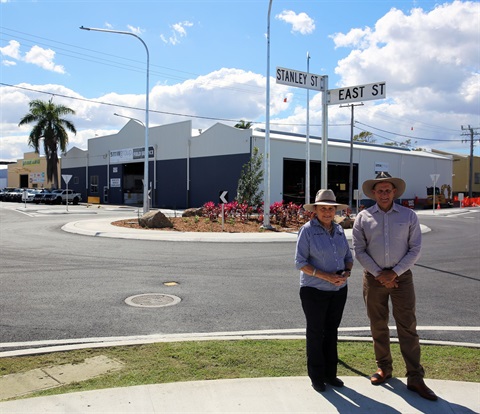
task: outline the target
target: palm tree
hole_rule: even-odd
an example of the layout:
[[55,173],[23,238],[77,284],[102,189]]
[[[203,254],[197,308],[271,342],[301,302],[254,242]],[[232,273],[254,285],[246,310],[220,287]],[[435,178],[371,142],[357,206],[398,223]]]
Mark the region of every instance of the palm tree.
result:
[[236,128],[243,129],[250,129],[252,125],[252,122],[247,122],[243,120],[240,120],[240,122],[233,126]]
[[40,139],[44,138],[44,148],[47,166],[47,177],[48,181],[52,182],[55,188],[59,188],[58,165],[58,148],[64,153],[66,150],[68,142],[68,137],[66,129],[76,134],[76,130],[74,124],[61,116],[71,114],[75,114],[75,111],[63,105],[57,105],[52,102],[53,97],[47,102],[40,100],[34,100],[29,103],[30,112],[23,117],[19,123],[18,126],[36,122],[29,136],[28,145],[34,148],[35,152],[39,154]]

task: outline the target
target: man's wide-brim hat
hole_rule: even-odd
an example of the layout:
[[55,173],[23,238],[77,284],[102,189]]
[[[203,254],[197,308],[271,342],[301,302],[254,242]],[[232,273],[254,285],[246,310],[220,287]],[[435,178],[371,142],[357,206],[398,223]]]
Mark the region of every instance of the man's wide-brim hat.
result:
[[373,192],[374,188],[376,184],[384,182],[388,182],[392,184],[396,188],[395,197],[393,198],[400,198],[405,191],[406,187],[405,181],[399,178],[391,177],[390,173],[384,172],[380,172],[375,179],[368,180],[363,183],[362,188],[363,193],[370,199],[375,199],[375,196]]
[[322,189],[317,192],[315,199],[315,202],[311,204],[305,204],[304,209],[308,211],[315,211],[315,206],[319,205],[328,206],[335,206],[337,211],[339,210],[343,210],[348,208],[348,206],[344,204],[337,203],[335,195],[332,190],[328,189]]

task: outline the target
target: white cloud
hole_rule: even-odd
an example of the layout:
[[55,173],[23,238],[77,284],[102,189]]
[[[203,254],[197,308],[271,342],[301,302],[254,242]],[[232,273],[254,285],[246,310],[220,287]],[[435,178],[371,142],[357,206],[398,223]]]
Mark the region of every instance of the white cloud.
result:
[[8,45],[2,48],[0,48],[0,53],[5,56],[15,59],[20,60],[21,58],[19,48],[20,50],[20,45],[19,41],[11,40]]
[[292,26],[292,33],[298,32],[303,35],[310,34],[315,30],[315,21],[304,12],[297,14],[293,11],[289,10],[284,10],[279,14],[274,17],[277,19],[286,22]]
[[[54,63],[55,53],[52,49],[44,49],[35,45],[22,57],[20,50],[20,43],[12,39],[7,46],[0,48],[0,52],[3,56],[7,56],[11,58],[38,66],[46,70],[62,74],[64,74],[65,70],[63,66]],[[15,62],[9,61],[3,61],[2,63],[7,66],[11,66],[15,65]]]
[[40,47],[35,45],[25,54],[24,61],[38,66],[44,69],[58,73],[63,74],[65,73],[65,69],[62,65],[58,65],[54,63],[55,51],[48,49],[44,49]]
[[192,23],[188,21],[184,21],[182,22],[176,23],[171,26],[172,32],[171,36],[168,37],[162,34],[160,36],[161,40],[165,43],[173,45],[180,43],[180,39],[187,36],[187,32],[186,28],[191,27],[193,27],[193,23]]
[[[398,141],[420,137],[438,141],[417,141],[420,147],[459,151],[461,137],[461,125],[480,125],[480,63],[478,59],[478,2],[454,2],[440,6],[429,12],[415,9],[409,14],[393,9],[379,20],[372,28],[354,28],[347,33],[331,36],[337,48],[348,48],[346,57],[338,62],[336,72],[342,77],[339,85],[330,84],[330,88],[387,81],[387,100],[371,101],[355,109],[356,128],[353,133],[359,133],[361,128]],[[232,125],[241,119],[255,121],[265,117],[265,79],[264,75],[233,68],[223,68],[208,74],[173,85],[156,85],[152,87],[150,97],[150,125],[156,125],[192,119],[193,128],[206,129],[217,121]],[[113,116],[113,112],[144,120],[145,94],[131,95],[111,94],[88,98],[98,101],[138,108],[138,110],[101,105],[93,102],[60,98],[58,94],[83,98],[74,91],[59,85],[32,85],[24,84],[19,86],[48,92],[48,95],[0,86],[1,102],[9,102],[2,109],[0,128],[0,151],[2,159],[15,159],[30,150],[26,144],[31,127],[18,127],[19,119],[28,112],[28,103],[33,99],[49,99],[54,93],[54,101],[74,109],[76,113],[71,119],[79,132],[75,136],[69,134],[70,144],[85,149],[89,138],[116,133],[128,120]],[[271,128],[301,133],[305,133],[305,90],[278,85],[271,79]],[[329,105],[329,137],[350,139],[350,108]],[[310,114],[311,125],[310,134],[319,136],[322,132],[320,124],[322,117],[321,93],[311,93]],[[187,35],[189,25],[180,24],[176,32],[178,36]],[[397,135],[388,134],[377,130],[394,131]],[[191,119],[180,115],[198,116]],[[170,114],[157,112],[167,110]],[[214,116],[218,119],[203,119]],[[379,129],[370,129],[369,125]]]
[[127,25],[128,29],[133,33],[137,35],[142,35],[140,34],[144,33],[144,29],[143,31],[140,27],[136,27],[129,25]]
[[[478,29],[479,3],[454,1],[436,7],[428,12],[418,8],[414,9],[408,14],[393,8],[376,23],[374,28],[355,28],[346,33],[337,33],[332,36],[336,48],[351,48],[349,55],[339,61],[335,71],[341,78],[339,86],[350,86],[382,81],[387,83],[387,102],[379,102],[357,110],[359,118],[364,118],[383,129],[400,131],[399,124],[404,123],[404,131],[412,131],[408,124],[417,125],[410,134],[418,136],[428,136],[442,140],[457,138],[462,123],[478,123],[480,119],[480,62],[478,58]],[[419,140],[418,145],[424,147],[430,144]],[[427,125],[443,125],[434,130]],[[337,115],[346,120],[348,115]]]
[[[212,73],[171,86],[155,85],[150,92],[150,126],[192,119],[193,128],[205,129],[217,122],[233,125],[241,119],[255,120],[263,117],[265,113],[265,76],[238,69],[223,68]],[[97,135],[101,136],[115,133],[124,126],[127,120],[113,115],[115,113],[144,120],[145,94],[123,95],[112,93],[96,97],[90,97],[91,101],[85,101],[78,93],[60,85],[37,85],[21,84],[20,87],[47,92],[42,94],[12,87],[0,87],[1,98],[9,102],[8,109],[2,112],[2,122],[0,126],[0,150],[2,159],[15,159],[21,155],[22,151],[31,151],[26,144],[32,125],[18,126],[18,122],[29,110],[29,102],[34,99],[48,100],[53,96],[54,102],[62,104],[75,110],[76,114],[68,117],[74,124],[78,132],[76,136],[69,133],[69,148],[74,145],[82,149],[87,149],[87,140]],[[271,97],[271,112],[273,116],[286,108],[283,99],[288,88],[282,85],[276,86],[272,80]],[[76,97],[80,100],[63,98],[58,95]],[[138,110],[116,107],[114,105],[138,108]],[[109,103],[109,105],[103,105],[92,101]],[[203,119],[214,115],[217,119]],[[164,111],[167,106],[168,114],[157,112]],[[192,115],[193,118],[181,115]],[[15,142],[14,146],[9,144]]]

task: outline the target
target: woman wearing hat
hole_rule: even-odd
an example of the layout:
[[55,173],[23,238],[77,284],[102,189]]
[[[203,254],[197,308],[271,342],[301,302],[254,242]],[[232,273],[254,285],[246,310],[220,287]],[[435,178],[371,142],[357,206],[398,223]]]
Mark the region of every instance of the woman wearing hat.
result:
[[343,386],[343,382],[337,378],[338,355],[337,351],[338,331],[347,297],[347,279],[350,275],[353,264],[353,258],[343,228],[334,222],[335,212],[349,207],[338,203],[332,190],[321,189],[316,194],[315,203],[304,205],[305,210],[315,212],[315,217],[303,226],[299,231],[296,248],[295,261],[296,268],[300,270],[300,295],[302,306],[306,319],[306,338],[307,370],[314,389],[319,392],[325,391],[326,387],[325,383],[338,387]]
[[356,258],[364,268],[363,293],[369,319],[374,346],[374,350],[378,369],[370,378],[372,385],[379,385],[391,378],[393,369],[388,322],[389,318],[389,299],[391,301],[401,352],[406,365],[407,387],[424,398],[435,401],[437,397],[433,391],[427,387],[424,381],[424,370],[420,362],[420,344],[416,329],[415,296],[412,269],[420,256],[421,244],[421,231],[418,218],[415,212],[394,202],[405,192],[406,184],[402,179],[391,177],[388,173],[382,172],[374,179],[365,181],[362,186],[363,193],[377,203],[357,215],[352,232],[353,244]]

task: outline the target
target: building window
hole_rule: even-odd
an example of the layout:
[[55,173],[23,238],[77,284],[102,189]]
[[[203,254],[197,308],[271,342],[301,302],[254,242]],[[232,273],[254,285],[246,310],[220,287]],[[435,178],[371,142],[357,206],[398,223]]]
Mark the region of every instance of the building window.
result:
[[74,179],[74,184],[79,184],[79,180],[78,176],[75,176]]
[[94,194],[98,193],[98,176],[91,176],[90,179],[90,193]]
[[475,172],[474,175],[474,184],[480,184],[480,172]]

